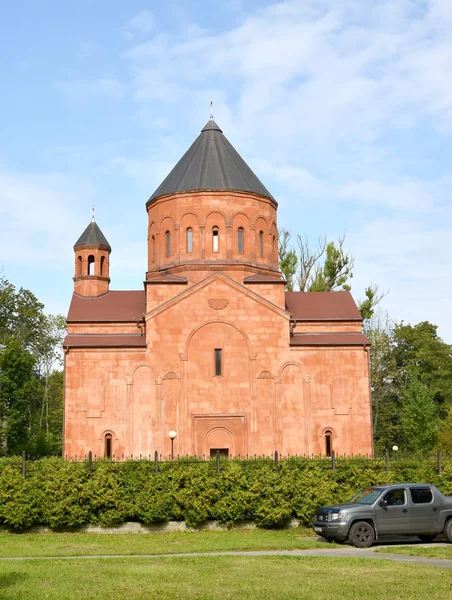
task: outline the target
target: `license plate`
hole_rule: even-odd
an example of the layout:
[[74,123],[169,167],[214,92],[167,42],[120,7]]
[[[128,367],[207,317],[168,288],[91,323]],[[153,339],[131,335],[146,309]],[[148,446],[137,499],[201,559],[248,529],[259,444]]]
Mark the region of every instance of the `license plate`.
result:
[[314,531],[317,532],[322,532],[322,528],[320,527],[314,527]]

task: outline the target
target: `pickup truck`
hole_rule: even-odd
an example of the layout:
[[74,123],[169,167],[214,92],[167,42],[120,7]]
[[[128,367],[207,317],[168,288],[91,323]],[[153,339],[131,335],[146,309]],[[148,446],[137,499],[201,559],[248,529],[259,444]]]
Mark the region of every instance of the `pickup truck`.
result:
[[442,533],[448,542],[452,544],[452,496],[445,496],[433,484],[411,484],[378,485],[367,489],[359,493],[347,503],[328,507],[318,508],[315,513],[313,527],[314,531],[327,540],[342,543],[348,541],[357,548],[364,548],[371,546],[375,540],[385,535],[416,536],[423,542],[433,541],[437,535]]

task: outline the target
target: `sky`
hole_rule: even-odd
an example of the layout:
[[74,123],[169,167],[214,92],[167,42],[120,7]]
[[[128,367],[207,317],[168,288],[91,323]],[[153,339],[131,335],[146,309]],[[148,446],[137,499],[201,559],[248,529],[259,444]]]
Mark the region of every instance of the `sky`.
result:
[[376,283],[386,294],[380,306],[394,320],[413,324],[426,320],[438,325],[441,338],[452,344],[452,41],[452,0],[294,0],[274,3],[263,0],[184,1],[114,0],[20,0],[2,3],[0,26],[0,268],[3,276],[18,287],[30,288],[50,313],[66,314],[73,289],[73,245],[90,221],[93,203],[97,222],[112,247],[110,274],[112,289],[141,289],[146,269],[147,216],[144,203],[199,134],[209,117],[209,103],[213,96],[214,116],[222,131],[279,202],[278,225],[315,242],[320,235],[334,240],[343,235],[355,261],[352,292],[356,300],[363,299],[365,286]]

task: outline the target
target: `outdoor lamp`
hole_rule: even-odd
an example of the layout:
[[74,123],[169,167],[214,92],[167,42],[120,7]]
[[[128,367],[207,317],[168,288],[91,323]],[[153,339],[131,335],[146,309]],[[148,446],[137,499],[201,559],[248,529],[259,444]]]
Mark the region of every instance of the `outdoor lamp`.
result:
[[171,460],[173,460],[174,456],[174,440],[177,436],[177,432],[173,430],[171,430],[168,435],[171,441]]

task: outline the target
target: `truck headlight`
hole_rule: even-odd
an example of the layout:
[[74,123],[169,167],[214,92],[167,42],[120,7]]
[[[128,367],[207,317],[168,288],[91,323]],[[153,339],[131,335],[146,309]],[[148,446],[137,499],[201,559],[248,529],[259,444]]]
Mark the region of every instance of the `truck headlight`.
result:
[[342,519],[343,515],[343,513],[339,512],[337,513],[331,513],[331,520],[338,520]]

